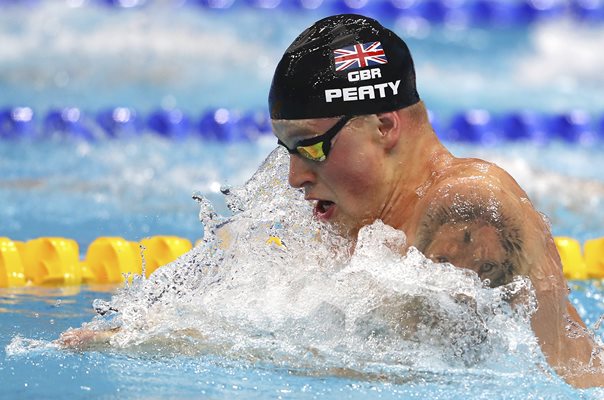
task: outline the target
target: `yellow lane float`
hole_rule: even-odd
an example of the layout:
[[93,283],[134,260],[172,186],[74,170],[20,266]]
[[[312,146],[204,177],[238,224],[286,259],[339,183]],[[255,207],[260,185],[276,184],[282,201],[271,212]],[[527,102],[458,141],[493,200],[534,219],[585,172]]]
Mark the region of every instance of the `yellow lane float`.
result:
[[[78,244],[74,240],[57,237],[45,237],[30,240],[24,243],[0,236],[0,287],[15,287],[27,285],[48,286],[64,286],[86,284],[116,284],[124,282],[126,276],[140,275],[143,271],[143,264],[147,277],[159,267],[171,262],[191,249],[192,245],[189,240],[175,236],[153,236],[135,243],[120,237],[100,237],[93,241],[88,248],[84,259],[80,261]],[[581,245],[577,240],[567,237],[555,237],[554,240],[562,262],[565,276],[570,280],[593,279],[604,279],[604,238],[587,240],[582,251]],[[268,236],[267,245],[285,248],[280,238],[273,236]]]
[[602,238],[587,240],[584,247],[585,253],[585,259],[587,270],[588,277],[600,279],[604,278],[604,237]]
[[82,283],[82,269],[80,265],[79,251],[79,247],[75,240],[56,237],[48,237],[30,240],[25,243],[23,258],[25,274],[26,280],[30,281],[35,285],[78,285]]
[[23,243],[0,236],[0,287],[15,287],[27,285],[44,286],[65,286],[85,284],[116,284],[124,282],[126,278],[142,274],[144,258],[146,277],[161,266],[171,262],[192,248],[191,242],[187,239],[174,236],[154,236],[135,243],[120,237],[101,237],[94,240],[88,248],[84,259],[80,261],[79,246],[74,240],[56,237],[48,237],[33,239]]
[[562,262],[564,275],[567,279],[576,280],[580,280],[588,278],[586,265],[581,250],[581,244],[576,240],[569,237],[555,237],[554,240]]
[[142,252],[145,262],[145,272],[147,277],[159,267],[164,265],[176,259],[176,258],[192,249],[192,245],[189,240],[174,236],[156,236],[141,240]]
[[129,274],[133,275],[142,273],[142,260],[140,252],[140,247],[138,243],[128,241],[120,237],[102,237],[93,241],[88,248],[85,259],[83,263],[85,267],[91,274],[94,278],[93,281],[97,283],[120,283],[124,281],[124,275]]
[[25,277],[24,268],[20,252],[16,243],[5,237],[0,237],[0,287],[12,287],[25,285]]

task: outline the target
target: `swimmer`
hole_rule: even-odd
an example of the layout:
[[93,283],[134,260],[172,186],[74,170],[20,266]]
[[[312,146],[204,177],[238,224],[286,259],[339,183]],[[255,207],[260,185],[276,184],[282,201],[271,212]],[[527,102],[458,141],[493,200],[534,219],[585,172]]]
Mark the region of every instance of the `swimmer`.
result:
[[[338,228],[342,234],[355,237],[361,227],[379,220],[406,233],[409,245],[417,247],[435,262],[448,262],[474,271],[492,287],[508,283],[517,275],[529,276],[536,292],[538,309],[532,318],[532,326],[547,360],[564,379],[578,387],[604,385],[601,361],[591,354],[600,351],[567,298],[568,291],[558,254],[547,224],[512,177],[494,164],[482,160],[456,158],[440,143],[429,122],[425,106],[416,91],[414,66],[409,50],[400,38],[374,20],[356,15],[340,15],[320,20],[300,35],[286,51],[275,72],[269,96],[269,105],[274,131],[279,143],[290,152],[289,184],[304,190],[306,199],[314,203],[314,213],[317,218]],[[82,328],[68,331],[58,341],[67,347],[86,348],[108,342],[116,331],[102,332]]]
[[531,321],[542,350],[550,365],[569,383],[578,387],[604,386],[604,373],[598,347],[568,299],[568,288],[562,272],[561,262],[548,225],[513,178],[494,164],[477,159],[457,159],[440,142],[430,124],[425,106],[416,90],[415,71],[410,51],[401,38],[372,19],[356,15],[339,15],[322,19],[299,35],[285,52],[275,71],[269,95],[269,105],[273,128],[279,144],[290,152],[289,182],[291,186],[303,189],[307,200],[314,203],[314,213],[317,218],[336,227],[343,234],[355,237],[360,228],[377,220],[406,232],[409,246],[416,246],[435,262],[447,262],[473,270],[493,287],[508,283],[517,275],[528,275],[535,289],[538,308]]

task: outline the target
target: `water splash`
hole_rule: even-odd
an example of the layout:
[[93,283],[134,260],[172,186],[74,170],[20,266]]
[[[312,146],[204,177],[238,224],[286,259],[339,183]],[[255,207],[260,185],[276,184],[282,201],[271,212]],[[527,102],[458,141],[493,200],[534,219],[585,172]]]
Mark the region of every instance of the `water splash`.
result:
[[185,340],[187,351],[209,352],[232,358],[273,363],[306,370],[394,377],[421,371],[445,371],[462,368],[482,368],[504,374],[535,370],[535,364],[547,369],[529,322],[534,306],[530,281],[521,278],[497,289],[486,288],[475,273],[446,264],[433,263],[413,248],[404,254],[405,234],[379,222],[361,229],[356,244],[338,236],[312,217],[312,210],[300,191],[287,186],[288,155],[283,149],[276,149],[243,187],[225,189],[226,202],[235,215],[227,218],[216,214],[210,203],[200,195],[194,195],[201,205],[200,219],[212,227],[198,246],[175,262],[158,270],[148,279],[136,279],[101,308],[107,312],[86,326],[95,330],[121,326],[111,343],[115,348],[143,348],[151,343],[155,352],[158,341],[171,348]]
[[7,357],[14,357],[24,355],[30,355],[36,352],[44,352],[50,349],[55,349],[59,346],[53,343],[43,340],[25,338],[18,335],[13,338],[10,343],[6,346],[5,350]]

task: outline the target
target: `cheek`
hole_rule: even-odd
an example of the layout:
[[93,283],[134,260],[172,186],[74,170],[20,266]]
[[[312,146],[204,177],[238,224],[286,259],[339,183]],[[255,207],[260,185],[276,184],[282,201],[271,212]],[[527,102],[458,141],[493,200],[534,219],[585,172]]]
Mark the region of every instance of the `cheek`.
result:
[[377,158],[368,153],[356,152],[350,152],[351,156],[345,159],[339,159],[333,160],[338,163],[339,167],[331,177],[334,184],[342,191],[351,195],[367,197],[375,197],[376,193],[375,190],[383,185],[383,180],[380,174],[382,167]]

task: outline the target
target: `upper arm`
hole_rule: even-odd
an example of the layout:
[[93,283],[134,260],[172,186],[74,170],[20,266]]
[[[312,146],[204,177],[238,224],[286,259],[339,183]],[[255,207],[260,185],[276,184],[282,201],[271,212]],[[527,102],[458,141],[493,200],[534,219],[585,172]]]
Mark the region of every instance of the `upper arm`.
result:
[[[560,259],[547,223],[542,216],[532,205],[514,179],[502,170],[494,166],[491,171],[445,178],[433,186],[418,205],[418,218],[413,243],[430,258],[449,257],[454,265],[474,269],[484,279],[491,279],[491,287],[508,282],[516,275],[525,275],[530,278],[538,304],[531,318],[531,323],[543,351],[551,365],[568,380],[574,377],[567,366],[576,364],[577,360],[585,364],[592,362],[592,354],[597,347],[589,335],[569,336],[567,331],[569,326],[585,327],[576,311],[567,299],[568,289],[562,270]],[[577,384],[588,385],[600,378],[579,372]],[[490,275],[479,269],[493,258],[497,258],[495,272]]]
[[541,225],[542,221],[522,191],[511,177],[496,167],[491,167],[495,169],[488,174],[478,173],[461,176],[449,177],[438,182],[426,194],[419,205],[419,220],[415,233],[414,245],[428,257],[437,262],[449,262],[457,266],[472,269],[483,279],[488,279],[493,287],[508,283],[517,275],[530,275],[531,263],[527,255],[531,246],[528,227],[532,224]]

